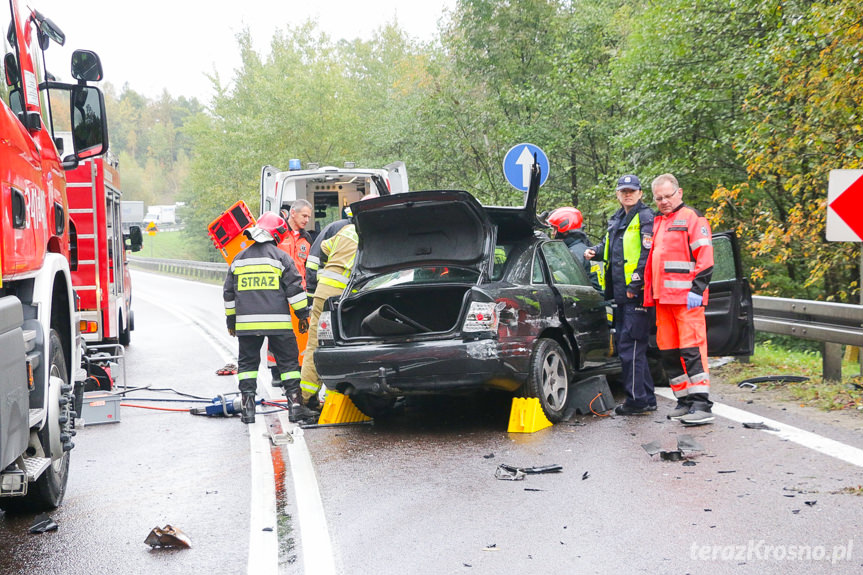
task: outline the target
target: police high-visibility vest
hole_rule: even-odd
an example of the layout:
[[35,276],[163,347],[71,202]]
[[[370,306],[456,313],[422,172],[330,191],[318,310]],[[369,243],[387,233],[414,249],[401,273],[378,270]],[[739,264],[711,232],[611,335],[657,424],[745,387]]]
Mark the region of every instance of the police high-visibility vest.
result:
[[[637,212],[624,232],[623,239],[624,271],[625,282],[628,286],[631,281],[633,273],[637,267],[641,253],[642,245],[640,230],[640,218]],[[604,244],[605,244],[603,257],[604,263],[600,270],[597,270],[597,275],[601,289],[605,290],[605,278],[607,270],[610,265],[609,256],[610,232],[607,231]]]

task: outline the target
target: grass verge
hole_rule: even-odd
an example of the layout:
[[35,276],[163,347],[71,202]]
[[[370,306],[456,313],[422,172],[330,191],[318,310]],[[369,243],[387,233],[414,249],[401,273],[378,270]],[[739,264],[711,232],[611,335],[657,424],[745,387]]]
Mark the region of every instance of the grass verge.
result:
[[837,410],[863,409],[863,379],[860,375],[860,366],[858,362],[844,361],[842,366],[843,382],[824,381],[822,377],[822,361],[820,353],[809,350],[796,351],[787,349],[768,340],[757,344],[749,363],[732,362],[714,370],[727,382],[735,385],[749,378],[774,375],[792,375],[810,377],[807,382],[759,383],[759,387],[781,391],[784,399],[828,411]]

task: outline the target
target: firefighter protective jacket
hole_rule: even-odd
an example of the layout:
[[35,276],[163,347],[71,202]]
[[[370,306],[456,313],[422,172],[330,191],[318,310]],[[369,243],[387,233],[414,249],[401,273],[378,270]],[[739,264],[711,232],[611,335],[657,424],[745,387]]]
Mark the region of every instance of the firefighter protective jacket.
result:
[[639,297],[645,282],[645,267],[654,236],[654,213],[639,200],[628,213],[622,208],[618,209],[609,221],[607,233],[603,241],[594,248],[596,255],[593,259],[605,261],[604,267],[599,274],[600,283],[608,298],[613,298],[618,304],[627,302],[626,290]]
[[291,332],[291,307],[299,319],[307,318],[309,313],[307,296],[302,286],[302,279],[297,271],[291,258],[272,242],[256,242],[239,253],[231,264],[223,288],[223,294],[228,329],[236,329],[237,335],[277,335]]
[[311,246],[311,236],[305,230],[301,229],[296,231],[290,230],[279,245],[279,248],[287,253],[292,259],[298,272],[303,280],[304,289],[306,285],[306,266]]
[[711,229],[705,217],[692,208],[681,203],[675,210],[667,215],[657,215],[654,221],[653,247],[650,252],[645,271],[646,282],[645,289],[645,305],[653,305],[657,302],[664,304],[686,304],[688,292],[703,294],[703,306],[708,304],[708,288],[714,264]]
[[318,272],[318,285],[315,296],[319,298],[322,293],[328,293],[323,297],[331,297],[333,290],[339,290],[335,293],[341,293],[346,287],[355,261],[358,245],[358,238],[354,225],[350,224],[339,230],[337,234],[323,242],[321,246],[322,254],[327,257],[326,263]]
[[324,255],[321,248],[323,241],[327,240],[335,235],[344,227],[351,222],[347,219],[342,219],[333,222],[324,227],[312,245],[306,263],[305,276],[307,293],[314,295],[318,281],[318,274],[320,269],[327,261],[327,255]]

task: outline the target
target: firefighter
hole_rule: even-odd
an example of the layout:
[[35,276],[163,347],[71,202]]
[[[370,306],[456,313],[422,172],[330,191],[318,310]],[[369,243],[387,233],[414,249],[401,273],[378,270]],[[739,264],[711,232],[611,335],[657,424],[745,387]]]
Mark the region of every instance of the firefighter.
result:
[[555,210],[549,215],[547,222],[555,231],[555,239],[562,239],[577,262],[590,274],[590,264],[584,257],[585,252],[590,246],[588,238],[582,229],[583,221],[582,213],[574,207],[562,207]]
[[707,359],[706,327],[704,307],[708,300],[708,288],[714,264],[711,230],[707,220],[695,210],[683,203],[682,192],[677,180],[672,174],[662,174],[652,182],[653,197],[659,211],[654,223],[654,239],[646,267],[645,305],[656,305],[657,344],[678,405],[668,414],[668,419],[676,419],[687,425],[707,424],[713,421],[712,404],[709,398],[709,375]]
[[[285,209],[281,211],[282,218],[287,222],[288,230],[278,247],[292,258],[296,268],[302,279],[304,291],[306,286],[305,277],[305,266],[311,244],[311,237],[305,228],[311,218],[312,210],[312,204],[303,198],[294,201],[289,210]],[[267,364],[271,371],[272,380],[277,387],[280,383],[280,374],[271,350],[268,349],[267,358]],[[305,334],[301,334],[295,329],[295,337],[297,341],[299,362],[302,366],[306,342]],[[294,314],[291,321],[298,319]]]
[[644,269],[652,243],[654,214],[641,200],[643,194],[639,179],[634,175],[625,175],[618,179],[616,195],[621,207],[613,215],[609,221],[606,235],[601,243],[585,250],[585,259],[603,261],[604,265],[600,275],[603,279],[606,298],[615,302],[616,306],[614,312],[615,342],[622,368],[622,378],[626,399],[614,409],[618,415],[640,415],[657,409],[654,387],[647,360],[647,353],[650,331],[650,317],[644,306]]
[[321,243],[322,258],[325,262],[318,272],[310,323],[309,338],[306,357],[301,372],[301,385],[304,402],[313,405],[321,388],[321,382],[316,369],[313,355],[318,343],[317,337],[318,321],[325,302],[328,298],[339,295],[344,291],[353,268],[358,245],[358,237],[353,223],[344,226],[333,236]]
[[[349,219],[341,219],[330,223],[321,230],[311,247],[306,263],[305,285],[307,293],[310,294],[310,300],[312,299],[317,286],[318,280],[317,278],[321,265],[326,263],[327,256],[322,253],[321,246],[324,241],[331,238],[340,230],[351,222]],[[314,304],[311,301],[310,306]]]
[[239,340],[238,375],[242,406],[242,422],[247,424],[255,422],[255,397],[261,347],[266,336],[274,354],[289,403],[291,422],[302,417],[299,382],[300,374],[297,345],[291,326],[290,309],[294,310],[298,318],[300,332],[305,333],[308,329],[308,304],[301,278],[289,256],[276,246],[288,231],[284,219],[272,212],[265,212],[255,226],[243,231],[253,243],[236,255],[230,266],[224,285],[223,292],[228,331],[232,336],[237,335]]

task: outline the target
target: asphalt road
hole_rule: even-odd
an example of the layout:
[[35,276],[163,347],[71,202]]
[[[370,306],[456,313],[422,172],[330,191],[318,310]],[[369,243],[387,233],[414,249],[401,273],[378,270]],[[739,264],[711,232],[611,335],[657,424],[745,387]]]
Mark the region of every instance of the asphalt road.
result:
[[[686,429],[664,418],[673,401],[661,398],[658,413],[631,418],[583,416],[533,434],[508,434],[509,398],[491,395],[453,400],[407,401],[393,418],[370,425],[298,430],[274,413],[248,428],[235,419],[198,417],[183,413],[122,406],[120,423],[85,426],[76,436],[67,495],[62,507],[51,513],[59,530],[37,535],[27,534],[34,516],[0,516],[0,573],[287,573],[393,574],[508,573],[859,573],[863,564],[863,499],[853,491],[863,484],[862,434],[803,419],[779,408],[719,404],[714,425]],[[136,329],[126,355],[127,385],[154,388],[131,393],[124,403],[183,409],[193,404],[132,401],[136,397],[179,398],[166,387],[205,398],[236,390],[236,379],[213,374],[234,352],[235,341],[225,333],[220,287],[134,271]],[[142,542],[151,528],[168,524],[181,528],[192,540],[191,549],[151,549]],[[674,450],[682,435],[688,435],[704,449],[676,462],[649,455],[641,445],[655,441],[665,450]],[[523,467],[560,464],[560,473],[527,475],[521,482],[495,479],[495,469],[502,463]],[[743,428],[741,421],[765,421],[780,427],[776,432]],[[266,384],[263,369],[261,392],[277,393]],[[273,447],[268,434],[280,434],[279,444]]]

